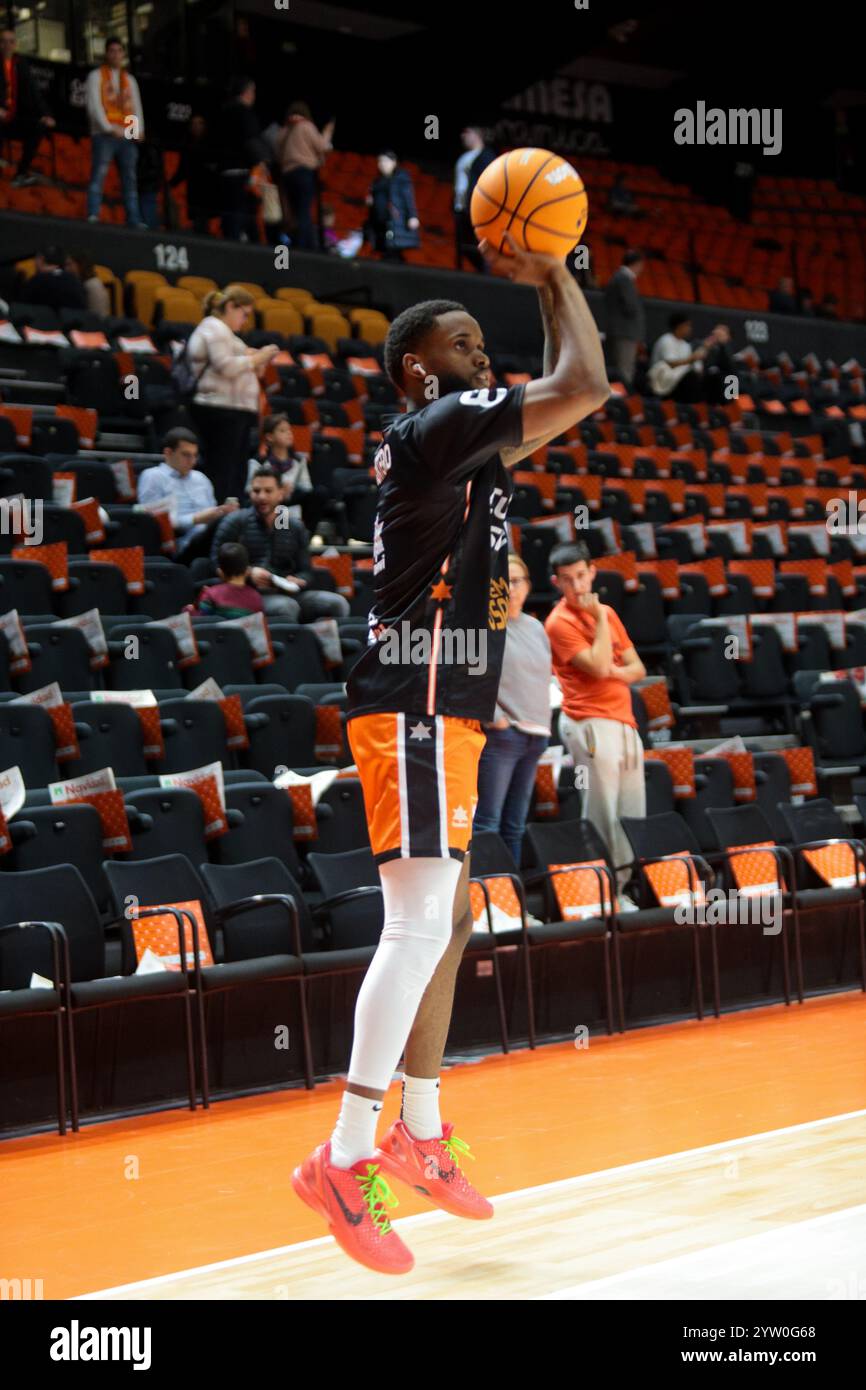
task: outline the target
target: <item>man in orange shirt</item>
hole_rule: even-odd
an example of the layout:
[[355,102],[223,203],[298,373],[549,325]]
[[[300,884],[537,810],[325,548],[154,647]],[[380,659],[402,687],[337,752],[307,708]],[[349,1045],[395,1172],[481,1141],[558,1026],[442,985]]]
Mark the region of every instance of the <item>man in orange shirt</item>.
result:
[[[620,889],[629,881],[632,852],[620,825],[621,816],[644,817],[646,810],[642,746],[631,704],[630,686],[647,674],[618,615],[591,591],[596,572],[586,544],[579,542],[556,546],[550,556],[553,584],[563,595],[545,623],[551,646],[554,670],[562,689],[563,702],[559,720],[559,732],[575,764],[575,786],[583,792],[582,814],[595,825],[608,848]],[[634,906],[620,891],[620,905],[628,909]]]

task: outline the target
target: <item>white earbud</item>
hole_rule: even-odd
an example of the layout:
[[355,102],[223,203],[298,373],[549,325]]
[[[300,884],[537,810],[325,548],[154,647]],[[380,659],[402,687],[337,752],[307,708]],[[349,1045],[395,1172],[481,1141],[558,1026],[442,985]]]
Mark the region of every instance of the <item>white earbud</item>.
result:
[[414,370],[417,375],[424,375],[424,367],[420,364],[415,364]]

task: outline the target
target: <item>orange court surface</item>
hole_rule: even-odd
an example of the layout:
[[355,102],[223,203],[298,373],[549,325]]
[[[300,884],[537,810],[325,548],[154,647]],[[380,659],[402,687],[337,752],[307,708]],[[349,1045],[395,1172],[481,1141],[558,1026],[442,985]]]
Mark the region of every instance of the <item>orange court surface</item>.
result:
[[[4,1142],[0,1209],[7,1265],[43,1282],[44,1299],[457,1299],[728,1298],[846,1298],[866,1296],[866,1070],[863,1059],[866,1000],[860,991],[706,1019],[590,1039],[586,1048],[564,1043],[454,1066],[443,1075],[443,1114],[473,1149],[472,1180],[495,1204],[493,1222],[463,1222],[436,1211],[401,1185],[395,1226],[416,1254],[415,1270],[396,1280],[352,1265],[290,1188],[291,1168],[331,1130],[341,1084],[217,1103],[209,1112],[173,1112],[88,1126],[76,1135],[32,1137]],[[383,1128],[397,1115],[399,1086],[386,1097]]]

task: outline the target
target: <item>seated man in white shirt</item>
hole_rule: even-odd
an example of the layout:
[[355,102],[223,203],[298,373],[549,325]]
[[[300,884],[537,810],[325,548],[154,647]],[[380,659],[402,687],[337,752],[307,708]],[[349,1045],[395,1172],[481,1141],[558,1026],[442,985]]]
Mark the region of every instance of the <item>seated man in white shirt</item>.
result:
[[693,402],[703,399],[703,384],[702,375],[705,361],[711,348],[722,342],[721,333],[728,339],[730,335],[727,329],[716,328],[695,350],[691,345],[692,321],[686,313],[675,313],[669,319],[669,331],[658,338],[652,349],[648,379],[650,387],[657,396],[684,402]]
[[163,440],[163,462],[142,472],[138,480],[138,502],[151,509],[160,502],[164,502],[171,515],[177,538],[177,558],[189,559],[192,545],[201,550],[199,540],[205,537],[208,530],[226,515],[239,507],[239,500],[231,497],[218,506],[210,479],[196,468],[199,450],[198,439],[189,429],[178,427],[169,430]]

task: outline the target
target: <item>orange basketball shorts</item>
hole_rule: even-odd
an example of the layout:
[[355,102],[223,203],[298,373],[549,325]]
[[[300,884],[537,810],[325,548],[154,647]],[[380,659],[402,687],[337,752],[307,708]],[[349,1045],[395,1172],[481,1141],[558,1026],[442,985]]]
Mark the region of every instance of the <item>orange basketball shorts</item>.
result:
[[347,721],[349,742],[362,786],[371,845],[377,863],[403,857],[454,858],[462,862],[469,846],[477,795],[478,764],[486,739],[478,721],[445,716],[421,716],[390,712],[358,716]]

